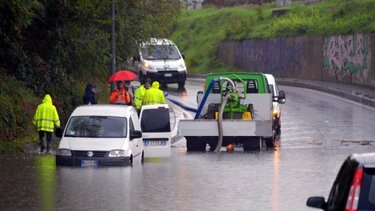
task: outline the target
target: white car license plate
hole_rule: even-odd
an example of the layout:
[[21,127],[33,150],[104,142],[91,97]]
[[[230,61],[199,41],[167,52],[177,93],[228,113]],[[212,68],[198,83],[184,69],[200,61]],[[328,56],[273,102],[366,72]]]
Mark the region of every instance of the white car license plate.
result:
[[98,161],[96,160],[81,160],[81,167],[93,166],[97,166],[98,165]]
[[172,73],[165,73],[164,76],[167,77],[172,77]]
[[147,146],[166,146],[166,142],[168,141],[144,141],[144,145]]

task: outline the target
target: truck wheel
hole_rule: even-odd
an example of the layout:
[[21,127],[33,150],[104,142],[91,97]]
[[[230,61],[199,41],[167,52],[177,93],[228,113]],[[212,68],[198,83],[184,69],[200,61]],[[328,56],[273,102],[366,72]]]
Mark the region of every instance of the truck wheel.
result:
[[276,130],[276,133],[279,137],[281,134],[281,126],[279,126]]
[[260,150],[261,143],[260,141],[260,137],[249,137],[251,138],[246,138],[246,139],[242,141],[244,151],[255,151]]
[[277,130],[278,129],[274,130],[273,131],[273,137],[263,139],[265,140],[266,148],[269,149],[273,149],[275,146],[275,140],[277,140],[278,133]]
[[267,150],[268,149],[273,149],[275,145],[274,140],[273,138],[266,138],[265,141]]
[[209,144],[210,148],[209,151],[214,151],[216,149],[218,140],[217,140],[216,136],[215,138],[211,138],[211,139],[208,144]]
[[281,123],[280,118],[276,118],[275,120],[274,127],[275,132],[276,130],[276,135],[281,135]]
[[185,137],[186,139],[186,143],[187,151],[206,151],[206,142],[204,142],[201,138],[197,137]]
[[179,89],[183,89],[185,85],[185,81],[179,81],[178,83],[178,87]]

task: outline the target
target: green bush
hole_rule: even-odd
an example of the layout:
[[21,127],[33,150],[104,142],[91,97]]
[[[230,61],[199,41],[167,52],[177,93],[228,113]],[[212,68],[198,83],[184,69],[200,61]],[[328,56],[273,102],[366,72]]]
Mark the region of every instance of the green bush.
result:
[[18,146],[23,144],[18,144],[12,143],[20,137],[26,137],[36,131],[32,124],[32,120],[34,113],[36,104],[36,100],[29,88],[26,88],[24,84],[12,77],[1,74],[0,78],[2,82],[0,85],[0,126],[1,130],[0,135],[1,151],[11,151],[12,146],[14,146],[16,151],[20,151],[22,147]]

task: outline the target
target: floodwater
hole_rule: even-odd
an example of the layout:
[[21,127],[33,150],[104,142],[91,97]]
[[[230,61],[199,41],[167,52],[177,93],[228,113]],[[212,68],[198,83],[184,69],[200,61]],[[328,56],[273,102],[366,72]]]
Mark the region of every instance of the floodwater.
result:
[[[184,138],[180,139],[173,145],[171,158],[165,159],[146,159],[144,164],[136,164],[131,167],[102,167],[96,168],[56,167],[54,155],[44,155],[30,154],[14,156],[0,156],[0,210],[248,210],[293,211],[314,210],[306,207],[306,199],[310,196],[328,196],[331,185],[343,160],[350,154],[356,152],[369,152],[374,151],[373,141],[375,133],[372,123],[375,119],[374,110],[328,95],[303,89],[290,87],[279,87],[287,92],[287,102],[282,108],[282,134],[279,146],[272,150],[266,150],[251,152],[244,152],[239,148],[230,153],[223,150],[219,153],[209,152],[186,153]],[[194,103],[196,90],[200,88],[195,82],[187,82],[187,92],[183,93],[188,102]],[[179,94],[173,88],[169,88],[170,94]]]

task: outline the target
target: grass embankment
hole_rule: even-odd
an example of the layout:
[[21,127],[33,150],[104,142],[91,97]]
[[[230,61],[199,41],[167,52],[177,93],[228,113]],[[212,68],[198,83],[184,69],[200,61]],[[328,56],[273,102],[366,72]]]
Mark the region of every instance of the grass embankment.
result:
[[[32,122],[37,105],[41,103],[44,96],[36,97],[31,90],[27,89],[24,83],[11,76],[0,73],[0,118],[3,118],[0,122],[0,137],[4,137],[2,141],[0,138],[0,154],[7,153],[5,154],[23,153],[25,150],[25,146],[32,143],[37,144],[38,142],[38,133]],[[85,83],[78,83],[71,85],[71,92],[75,95],[80,96],[73,100],[66,102],[61,98],[52,94],[53,104],[57,107],[62,127],[69,116],[71,111],[78,105],[82,103],[82,96],[84,95]],[[97,99],[98,103],[102,103],[107,102],[109,93],[108,94],[106,84],[97,84],[98,86],[103,88],[103,92],[97,95]],[[74,102],[73,105],[69,103]],[[72,94],[69,98],[73,97]]]
[[[185,57],[189,73],[195,74],[221,71],[231,70],[217,60],[216,55],[220,41],[227,40],[264,39],[276,37],[290,37],[304,35],[329,35],[363,33],[375,32],[375,0],[323,0],[322,2],[309,5],[305,5],[300,3],[296,3],[284,8],[276,8],[274,4],[269,4],[261,6],[244,6],[228,8],[223,8],[207,7],[200,10],[186,10],[179,19],[178,24],[172,38],[177,44]],[[272,10],[288,9],[287,14],[279,17],[272,15]]]
[[[1,81],[0,86],[0,117],[4,121],[0,121],[0,137],[6,137],[7,140],[13,140],[11,141],[4,141],[0,140],[0,153],[7,153],[22,152],[25,144],[30,143],[37,140],[28,132],[32,131],[32,122],[34,106],[37,104],[37,100],[25,86],[13,77],[1,74],[0,77]],[[24,137],[29,136],[26,138],[16,138],[19,137]]]

